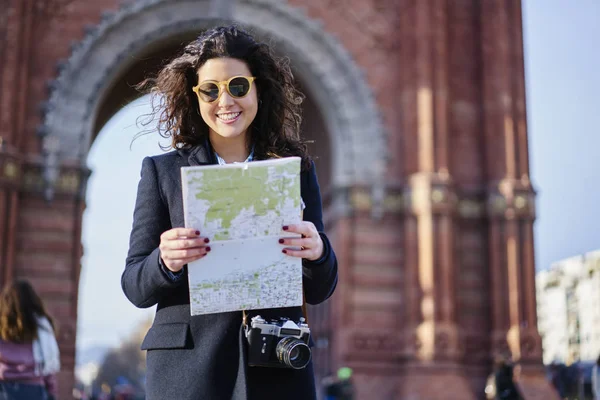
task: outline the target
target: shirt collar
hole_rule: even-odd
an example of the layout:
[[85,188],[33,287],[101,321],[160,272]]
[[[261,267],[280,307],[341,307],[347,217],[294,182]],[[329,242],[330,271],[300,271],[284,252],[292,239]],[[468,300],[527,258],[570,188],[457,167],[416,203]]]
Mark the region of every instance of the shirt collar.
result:
[[[227,164],[225,160],[218,155],[217,152],[213,150],[215,156],[219,165],[223,165]],[[253,161],[254,153],[254,146],[253,146],[249,155],[245,161],[242,162],[244,163]],[[236,163],[240,163],[238,162],[234,162],[234,164]]]

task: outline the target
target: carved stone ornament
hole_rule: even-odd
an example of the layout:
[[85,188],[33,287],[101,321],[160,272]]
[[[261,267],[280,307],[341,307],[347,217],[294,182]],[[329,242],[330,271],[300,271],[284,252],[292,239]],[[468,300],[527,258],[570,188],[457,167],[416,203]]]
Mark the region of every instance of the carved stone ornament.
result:
[[542,358],[542,345],[541,336],[536,332],[530,329],[526,329],[521,335],[520,340],[520,344],[521,358],[528,360],[538,360]]
[[389,193],[384,199],[384,209],[389,212],[394,213],[404,212],[405,203],[405,199],[403,193]]
[[459,215],[463,218],[470,219],[480,218],[484,215],[485,211],[485,205],[480,201],[472,199],[464,198],[466,199],[461,199],[458,203],[458,211]]
[[535,219],[535,201],[536,193],[530,183],[529,179],[524,179],[519,180],[511,179],[504,179],[497,182],[489,188],[487,195],[487,211],[489,216],[511,219],[515,218],[532,220]]
[[494,194],[489,197],[488,204],[488,209],[490,214],[495,215],[500,215],[504,214],[507,210],[508,206],[506,198],[499,194]]
[[[86,167],[72,169],[62,168],[57,172],[56,184],[52,191],[65,195],[74,196],[83,195],[82,190],[82,185],[86,182],[90,172]],[[24,170],[22,182],[24,191],[43,193],[46,189],[46,180],[44,174],[44,170],[43,165],[33,164],[23,166]]]
[[[382,212],[385,213],[397,214],[405,211],[406,200],[403,192],[396,190],[385,188],[383,198],[381,201],[382,205]],[[350,193],[350,199],[349,199],[351,208],[356,211],[364,211],[368,212],[372,210],[377,201],[374,201],[372,191],[365,187],[358,188],[354,188]]]
[[[517,194],[512,203],[508,203],[506,198],[502,194],[496,193],[486,199],[469,194],[456,193],[449,187],[441,185],[435,185],[428,191],[424,192],[421,186],[400,188],[386,188],[383,203],[383,209],[385,213],[400,213],[409,212],[429,202],[433,211],[446,213],[455,212],[458,217],[465,219],[481,219],[488,215],[497,216],[505,216],[507,211],[514,210],[516,216],[531,216],[534,199],[532,194]],[[371,192],[367,187],[358,187],[350,190],[348,203],[352,210],[359,211],[370,211],[374,203]]]
[[28,168],[25,172],[23,178],[23,186],[25,190],[30,191],[42,191],[44,186],[44,182],[42,174],[40,169],[36,169]]
[[58,182],[58,189],[62,191],[72,193],[76,193],[78,190],[80,182],[80,178],[76,172],[68,172],[59,177]]
[[6,161],[4,165],[3,172],[3,176],[8,179],[11,180],[15,179],[18,175],[19,173],[19,169],[16,163],[15,163],[11,161]]
[[372,203],[370,194],[365,190],[354,190],[351,194],[351,200],[350,198],[352,208],[359,211],[368,211],[372,208]]
[[351,342],[351,348],[358,353],[378,353],[382,355],[394,357],[401,351],[401,344],[397,332],[373,331],[371,332],[354,332],[351,337],[350,344]]

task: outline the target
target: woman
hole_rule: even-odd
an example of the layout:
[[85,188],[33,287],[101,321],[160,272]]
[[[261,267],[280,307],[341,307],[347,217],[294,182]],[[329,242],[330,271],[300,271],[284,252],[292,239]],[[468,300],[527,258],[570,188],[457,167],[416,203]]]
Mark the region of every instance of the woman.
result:
[[40,298],[27,281],[21,280],[6,286],[0,295],[0,399],[5,400],[44,400],[56,397],[56,374],[60,369],[60,363],[58,346],[55,338],[53,321],[46,311]]
[[[335,255],[323,230],[321,198],[315,168],[299,138],[302,96],[294,87],[294,81],[289,65],[283,60],[277,59],[266,44],[258,43],[242,29],[233,26],[211,29],[185,47],[184,53],[165,66],[155,79],[144,82],[159,101],[159,131],[172,139],[173,152],[144,159],[138,191],[126,267],[122,277],[123,290],[132,303],[139,307],[157,306],[155,320],[141,346],[147,350],[147,395],[149,400],[166,398],[218,400],[229,399],[316,399],[312,362],[304,369],[249,367],[246,360],[247,342],[243,334],[242,312],[236,312],[191,316],[186,265],[205,256],[210,250],[210,239],[198,231],[184,228],[180,171],[182,166],[254,161],[278,157],[297,156],[302,157],[301,194],[305,207],[301,224],[282,227],[285,231],[301,234],[302,238],[277,238],[287,256],[303,258],[304,295],[308,303],[317,304],[326,300],[333,292],[337,282],[337,263]],[[251,311],[266,318],[287,317],[296,321],[303,315],[300,307]]]

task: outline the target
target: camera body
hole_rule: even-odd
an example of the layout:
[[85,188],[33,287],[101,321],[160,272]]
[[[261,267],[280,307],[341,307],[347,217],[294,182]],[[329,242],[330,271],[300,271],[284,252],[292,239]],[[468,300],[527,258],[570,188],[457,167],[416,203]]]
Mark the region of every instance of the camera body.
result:
[[311,361],[311,351],[309,346],[310,330],[303,317],[296,323],[286,317],[268,321],[257,315],[251,319],[250,324],[246,325],[245,332],[249,344],[248,353],[248,366],[302,369]]

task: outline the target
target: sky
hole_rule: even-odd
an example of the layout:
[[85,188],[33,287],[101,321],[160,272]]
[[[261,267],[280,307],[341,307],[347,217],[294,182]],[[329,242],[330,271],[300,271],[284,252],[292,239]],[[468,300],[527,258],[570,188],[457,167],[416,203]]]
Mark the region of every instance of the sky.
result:
[[600,53],[597,48],[600,37],[600,0],[525,0],[523,12],[524,28],[528,125],[530,145],[530,166],[533,183],[537,192],[537,219],[535,225],[536,266],[539,270],[547,268],[555,261],[600,248],[600,237],[597,232],[600,222]]
[[[600,148],[600,56],[597,43],[600,38],[600,0],[523,0],[523,8],[530,162],[532,181],[537,192],[537,218],[535,225],[536,269],[547,269],[552,262],[600,248],[598,229],[600,218],[600,170],[598,163]],[[121,110],[105,126],[92,146],[87,163],[93,172],[88,185],[86,210],[84,214],[82,239],[85,251],[80,286],[78,333],[77,347],[80,351],[95,346],[117,346],[139,324],[153,315],[154,308],[142,310],[134,307],[124,296],[120,286],[120,277],[124,267],[140,168],[144,156],[162,153],[158,143],[168,143],[156,134],[150,134],[131,141],[141,129],[135,119],[149,110],[148,98],[142,98]]]
[[136,123],[138,117],[150,111],[149,98],[144,96],[118,112],[103,128],[92,146],[88,159],[88,166],[92,171],[86,195],[87,207],[83,215],[82,238],[84,252],[80,282],[80,294],[78,308],[78,324],[77,349],[83,349],[93,346],[115,346],[127,337],[134,327],[153,315],[155,308],[138,309],[127,300],[120,286],[120,277],[125,265],[137,189],[142,161],[145,156],[163,153],[158,143],[169,144],[157,134],[143,135],[134,140],[134,136],[145,128]]

